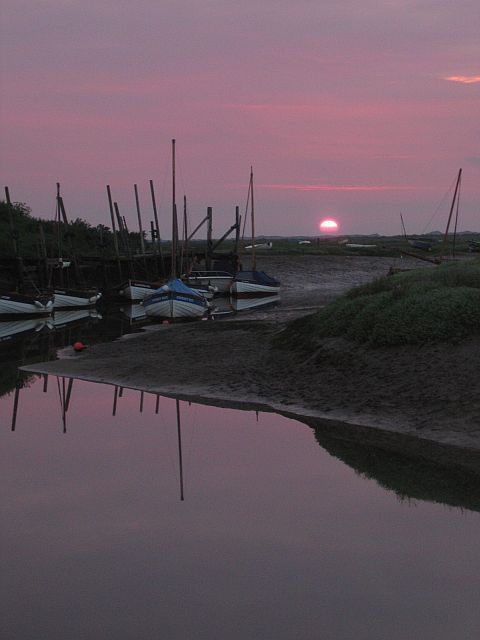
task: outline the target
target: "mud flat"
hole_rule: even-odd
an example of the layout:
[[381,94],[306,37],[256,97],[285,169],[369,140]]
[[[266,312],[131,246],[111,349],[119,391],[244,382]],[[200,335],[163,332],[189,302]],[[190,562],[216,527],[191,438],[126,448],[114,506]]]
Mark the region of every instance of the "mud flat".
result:
[[283,329],[286,320],[313,311],[355,284],[383,275],[393,260],[382,258],[351,258],[302,256],[281,258],[273,256],[262,265],[265,270],[280,277],[284,286],[282,306],[228,319],[175,325],[157,325],[144,332],[110,344],[99,344],[75,356],[67,349],[66,358],[25,368],[30,371],[79,378],[222,405],[273,410],[297,417],[329,437],[399,452],[480,473],[480,377],[477,372],[480,359],[480,341],[477,337],[457,345],[448,344],[378,349],[368,349],[340,339],[325,339],[311,354],[272,348],[271,338]]

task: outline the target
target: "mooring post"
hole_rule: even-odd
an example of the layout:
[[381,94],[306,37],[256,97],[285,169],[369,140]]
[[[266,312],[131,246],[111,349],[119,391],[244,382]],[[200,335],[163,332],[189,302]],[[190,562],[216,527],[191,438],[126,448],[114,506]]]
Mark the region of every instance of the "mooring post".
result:
[[206,262],[206,266],[207,270],[211,270],[212,258],[212,247],[213,243],[212,238],[212,207],[207,207],[207,243]]
[[116,229],[113,202],[111,192],[110,185],[107,185],[107,192],[109,205],[110,215],[112,227],[112,231],[114,247],[119,275],[120,280],[122,280],[122,273],[120,259],[118,241]]

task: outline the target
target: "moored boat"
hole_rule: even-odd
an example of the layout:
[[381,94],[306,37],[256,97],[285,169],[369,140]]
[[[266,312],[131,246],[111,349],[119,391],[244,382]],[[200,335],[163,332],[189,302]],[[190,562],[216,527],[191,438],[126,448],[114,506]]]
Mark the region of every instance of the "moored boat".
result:
[[207,315],[208,307],[207,296],[212,293],[205,290],[197,290],[189,287],[178,277],[177,262],[178,229],[175,193],[175,140],[172,140],[172,246],[171,277],[167,282],[145,297],[143,303],[146,315],[150,318],[160,319],[179,320],[200,318]]
[[120,287],[119,292],[121,296],[133,301],[140,301],[157,290],[160,285],[160,282],[153,282],[130,279]]
[[53,295],[46,294],[34,295],[22,294],[14,292],[5,292],[0,294],[0,316],[10,316],[27,315],[46,316],[51,314],[53,309]]
[[95,289],[87,290],[83,289],[79,290],[75,289],[54,289],[54,301],[53,303],[54,309],[61,309],[76,308],[91,307],[95,305],[103,295]]
[[231,286],[231,294],[235,297],[244,297],[246,298],[271,296],[278,295],[280,288],[280,282],[262,271],[250,270],[252,271],[239,271],[236,275]]
[[147,296],[143,301],[143,305],[147,317],[158,319],[191,319],[200,318],[206,315],[208,310],[208,304],[204,295],[198,291],[186,286],[179,278],[172,278],[165,284],[160,287],[153,293]]
[[271,295],[278,295],[281,284],[277,279],[268,275],[262,271],[256,269],[255,219],[254,202],[253,168],[251,168],[247,202],[247,211],[250,202],[251,226],[252,240],[251,244],[252,252],[252,266],[251,270],[241,270],[236,273],[234,278],[230,287],[230,293],[232,297],[263,297]]

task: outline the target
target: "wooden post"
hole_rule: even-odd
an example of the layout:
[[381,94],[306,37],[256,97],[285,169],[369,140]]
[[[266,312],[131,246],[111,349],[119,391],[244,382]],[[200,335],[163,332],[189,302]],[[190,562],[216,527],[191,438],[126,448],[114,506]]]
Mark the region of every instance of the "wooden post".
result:
[[[158,248],[160,259],[160,264],[161,272],[162,276],[165,276],[165,267],[163,254],[161,244],[161,240],[157,210],[153,181],[150,179],[150,189],[155,222],[156,236],[156,240]],[[157,266],[157,276],[158,274],[158,264]]]
[[212,243],[213,245],[212,236],[212,207],[207,207],[207,243],[206,262],[206,266],[207,270],[211,270],[212,260]]
[[109,206],[112,229],[113,240],[115,253],[117,261],[117,264],[119,275],[120,280],[122,280],[122,272],[120,260],[118,241],[115,222],[114,208],[113,203],[110,186],[107,184],[107,191]]
[[188,275],[189,266],[188,253],[188,243],[187,208],[187,202],[185,194],[184,197],[183,223],[183,265],[180,266],[181,273],[183,269]]
[[157,209],[153,181],[149,180],[151,196],[154,216],[157,243],[159,250],[161,256],[161,250],[160,245],[161,239],[159,225]]
[[141,216],[138,193],[138,188],[136,184],[134,184],[134,189],[136,206],[138,221],[140,237],[140,243],[142,255],[145,255],[145,249],[143,232]]
[[150,231],[152,244],[154,256],[156,257],[157,255],[156,233],[156,232],[154,224],[154,221],[150,220]]
[[235,206],[235,218],[236,230],[235,235],[234,254],[238,254],[239,241],[240,237],[240,233],[241,219],[239,211],[239,206]]

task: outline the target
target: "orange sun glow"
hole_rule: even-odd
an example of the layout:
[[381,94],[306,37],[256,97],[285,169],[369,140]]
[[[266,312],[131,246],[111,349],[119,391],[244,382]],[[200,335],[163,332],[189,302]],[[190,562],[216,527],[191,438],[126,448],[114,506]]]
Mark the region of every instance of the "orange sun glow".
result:
[[330,233],[338,231],[338,224],[335,220],[329,219],[324,219],[319,223],[319,227],[320,231],[325,232],[330,232]]

